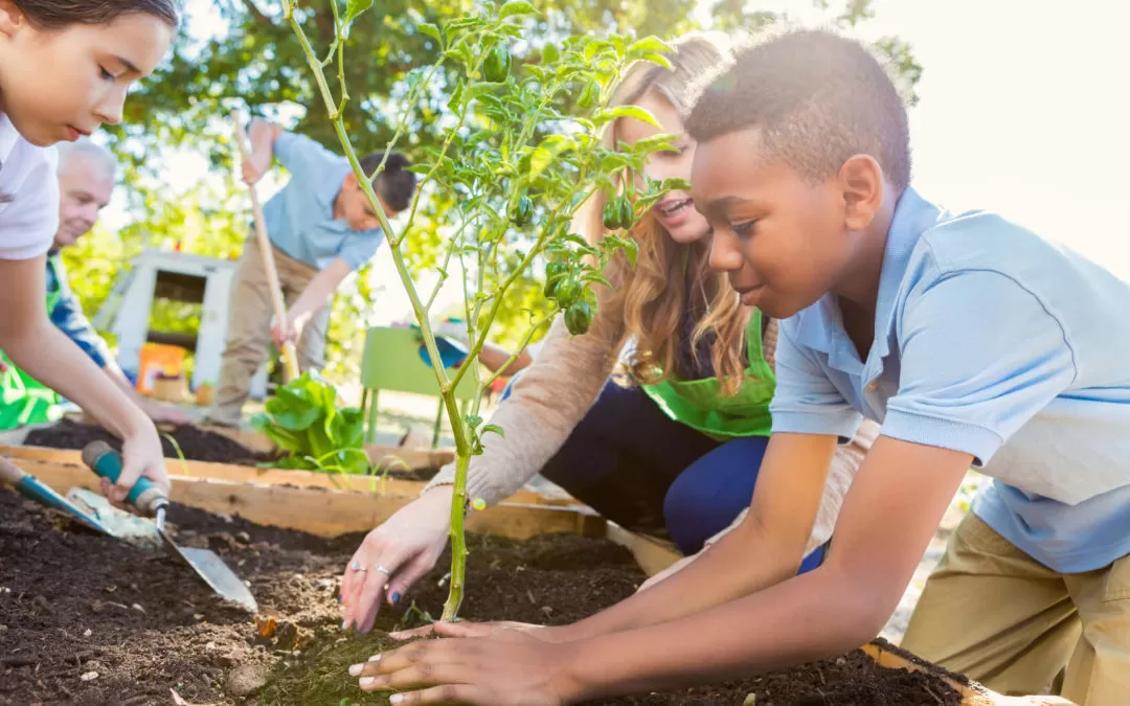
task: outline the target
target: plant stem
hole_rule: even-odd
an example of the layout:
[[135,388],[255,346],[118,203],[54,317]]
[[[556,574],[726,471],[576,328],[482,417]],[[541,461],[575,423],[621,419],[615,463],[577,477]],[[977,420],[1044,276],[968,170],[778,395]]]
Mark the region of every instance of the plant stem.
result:
[[451,574],[448,599],[445,603],[441,621],[451,621],[456,618],[463,598],[464,592],[467,549],[465,541],[464,526],[467,504],[466,490],[467,474],[471,454],[469,452],[457,454],[455,479],[451,509],[450,536],[452,556]]

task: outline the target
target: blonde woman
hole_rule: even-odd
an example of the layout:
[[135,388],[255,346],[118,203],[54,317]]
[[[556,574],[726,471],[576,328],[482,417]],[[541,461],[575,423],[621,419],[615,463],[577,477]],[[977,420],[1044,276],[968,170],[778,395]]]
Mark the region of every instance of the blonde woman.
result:
[[[507,430],[505,438],[491,436],[483,455],[474,459],[469,471],[468,495],[494,503],[510,495],[539,471],[612,520],[634,529],[670,536],[689,559],[739,520],[750,500],[770,431],[769,403],[775,388],[773,361],[777,325],[741,303],[723,276],[708,270],[709,227],[684,191],[675,191],[658,203],[632,232],[640,248],[635,268],[622,259],[614,261],[606,274],[614,287],[598,290],[599,312],[587,334],[571,338],[560,320],[553,326],[535,363],[524,372],[491,421]],[[394,606],[411,586],[432,567],[446,545],[454,469],[441,470],[422,495],[369,534],[351,559],[342,581],[343,628],[371,629],[383,597]],[[694,145],[685,134],[682,122],[692,82],[727,57],[726,51],[714,37],[694,34],[674,43],[670,58],[673,70],[642,64],[625,76],[614,102],[643,106],[657,118],[662,131],[632,118],[614,123],[606,139],[632,143],[659,132],[676,134],[676,149],[652,156],[644,172],[652,179],[689,178]],[[840,451],[800,571],[818,566],[841,501],[863,451],[849,445]],[[579,227],[592,239],[602,238],[599,198],[579,215]],[[628,385],[609,378],[628,343]]]

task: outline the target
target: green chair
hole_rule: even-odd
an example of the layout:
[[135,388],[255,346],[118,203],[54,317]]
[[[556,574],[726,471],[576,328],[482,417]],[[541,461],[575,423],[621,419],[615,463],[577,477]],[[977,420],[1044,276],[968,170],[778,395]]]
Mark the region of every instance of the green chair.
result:
[[[433,370],[419,355],[421,340],[419,332],[413,328],[373,327],[368,330],[362,358],[361,381],[363,387],[362,410],[367,413],[365,441],[370,444],[375,442],[378,410],[378,392],[382,390],[438,396],[438,387]],[[476,386],[468,373],[456,389],[456,398],[462,401],[462,412],[466,414],[470,402],[474,400]],[[437,447],[443,416],[443,402],[440,398],[434,429],[432,447]],[[456,373],[457,368],[447,368],[449,378]]]

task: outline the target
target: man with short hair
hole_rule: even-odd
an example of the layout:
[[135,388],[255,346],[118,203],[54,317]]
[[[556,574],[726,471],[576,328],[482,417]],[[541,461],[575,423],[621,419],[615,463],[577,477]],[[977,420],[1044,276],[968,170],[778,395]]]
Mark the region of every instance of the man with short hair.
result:
[[[116,164],[112,155],[104,148],[84,139],[59,146],[59,226],[47,262],[46,285],[48,314],[52,322],[77,345],[155,421],[182,424],[190,420],[183,412],[142,397],[122,371],[106,343],[84,315],[80,302],[71,289],[59,254],[61,249],[74,244],[94,226],[101,210],[109,203],[115,182]],[[12,365],[0,351],[0,429],[9,429],[29,424],[49,421],[55,416],[58,397],[54,392]]]

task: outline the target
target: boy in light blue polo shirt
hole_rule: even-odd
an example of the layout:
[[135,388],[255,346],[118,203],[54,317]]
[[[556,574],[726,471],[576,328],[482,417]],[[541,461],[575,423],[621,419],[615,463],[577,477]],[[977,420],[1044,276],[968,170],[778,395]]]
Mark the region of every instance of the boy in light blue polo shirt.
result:
[[[208,413],[209,421],[238,425],[253,374],[266,358],[272,337],[277,345],[296,341],[299,366],[303,371],[322,367],[332,295],[346,276],[370,260],[384,238],[378,219],[345,157],[332,153],[310,138],[285,131],[279,126],[259,119],[250,124],[251,155],[243,164],[244,181],[255,185],[276,159],[289,170],[290,182],[264,205],[265,221],[287,307],[286,321],[273,321],[271,296],[255,236],[247,238],[231,296],[227,339],[214,406]],[[391,153],[373,184],[385,215],[391,218],[409,206],[417,182],[404,155]],[[384,159],[384,153],[375,153],[360,160],[365,172],[372,174]]]
[[882,67],[857,43],[824,32],[795,32],[746,50],[706,88],[686,124],[698,144],[692,177],[693,197],[714,228],[711,264],[726,271],[744,303],[783,319],[776,358],[778,385],[772,409],[774,434],[765,458],[783,487],[758,486],[757,493],[793,493],[802,499],[822,476],[836,439],[850,438],[863,416],[881,422],[881,433],[846,500],[825,567],[775,587],[771,610],[812,600],[815,611],[795,620],[787,634],[774,634],[768,614],[748,613],[758,642],[809,657],[871,638],[892,610],[969,464],[995,479],[957,530],[913,617],[903,646],[1005,693],[1043,693],[1062,684],[1062,694],[1087,706],[1130,704],[1130,320],[1130,286],[1101,267],[990,212],[948,213],[911,189],[906,110]]

